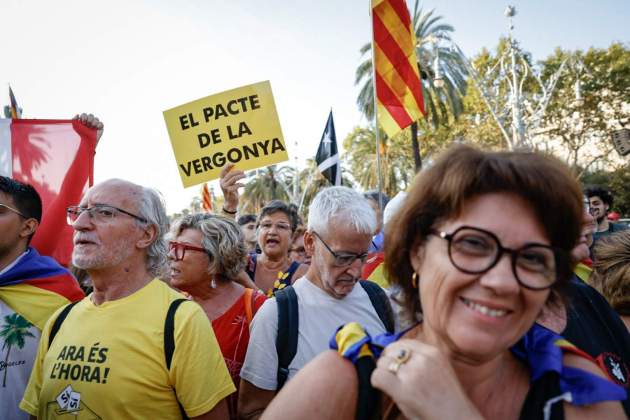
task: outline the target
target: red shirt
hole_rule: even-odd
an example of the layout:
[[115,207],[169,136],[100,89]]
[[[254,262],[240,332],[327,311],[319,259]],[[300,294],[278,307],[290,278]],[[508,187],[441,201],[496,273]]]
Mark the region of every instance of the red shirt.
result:
[[246,289],[241,296],[224,314],[212,322],[212,326],[229,372],[237,389],[237,392],[230,395],[228,399],[230,418],[236,418],[236,406],[238,397],[238,389],[240,381],[240,371],[244,361],[247,349],[249,338],[249,331],[250,319],[248,319],[246,300],[249,304],[251,309],[251,316],[253,316],[264,302],[266,298],[261,292],[254,292],[250,289]]

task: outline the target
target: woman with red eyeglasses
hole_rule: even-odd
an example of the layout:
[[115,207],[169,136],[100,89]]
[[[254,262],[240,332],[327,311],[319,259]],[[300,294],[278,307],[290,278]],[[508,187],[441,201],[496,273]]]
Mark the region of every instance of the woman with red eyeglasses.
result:
[[[253,316],[265,300],[265,296],[261,293],[244,287],[237,283],[238,273],[244,269],[246,258],[246,249],[239,226],[233,220],[210,214],[196,214],[183,217],[177,220],[171,230],[169,246],[170,281],[171,286],[187,294],[202,307],[210,320],[229,371],[237,388],[240,382],[240,370],[244,360],[249,338],[249,325]],[[228,397],[230,418],[236,419],[237,392]]]

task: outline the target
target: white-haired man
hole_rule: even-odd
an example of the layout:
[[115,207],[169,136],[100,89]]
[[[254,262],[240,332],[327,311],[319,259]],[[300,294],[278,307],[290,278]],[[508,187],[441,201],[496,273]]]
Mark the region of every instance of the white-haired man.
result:
[[310,267],[305,276],[297,280],[294,285],[276,293],[276,297],[265,302],[253,320],[247,354],[241,373],[241,390],[239,396],[239,417],[244,418],[258,418],[286,380],[294,376],[303,366],[320,353],[328,349],[329,340],[339,326],[354,321],[363,325],[371,335],[377,335],[392,329],[391,308],[383,291],[373,283],[361,282],[361,287],[356,287],[377,224],[375,212],[361,195],[346,187],[331,187],[321,191],[309,207],[308,228],[304,235],[304,245],[307,253],[312,256]]
[[74,306],[67,306],[53,315],[44,328],[31,378],[20,407],[37,418],[54,418],[65,415],[74,415],[78,418],[146,418],[179,419],[185,416],[197,419],[228,419],[225,397],[235,391],[207,317],[197,304],[183,300],[181,295],[156,278],[163,271],[167,248],[163,237],[168,223],[160,196],[152,190],[121,180],[109,180],[95,186],[83,197],[80,206],[68,207],[68,220],[74,228],[73,265],[87,271],[93,283],[94,292]]

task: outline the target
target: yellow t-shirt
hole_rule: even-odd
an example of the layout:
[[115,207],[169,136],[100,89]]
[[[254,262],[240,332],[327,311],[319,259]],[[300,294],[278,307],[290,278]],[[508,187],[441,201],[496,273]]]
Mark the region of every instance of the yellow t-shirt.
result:
[[179,306],[175,316],[175,346],[170,371],[166,367],[164,351],[164,324],[168,306],[173,300],[184,297],[159,280],[154,280],[128,297],[95,306],[88,297],[73,307],[58,332],[51,346],[47,349],[51,326],[60,311],[53,315],[43,331],[34,367],[20,408],[41,419],[127,419],[138,418],[181,419],[178,399],[190,418],[209,412],[216,404],[235,390],[208,318],[195,302],[185,302]]

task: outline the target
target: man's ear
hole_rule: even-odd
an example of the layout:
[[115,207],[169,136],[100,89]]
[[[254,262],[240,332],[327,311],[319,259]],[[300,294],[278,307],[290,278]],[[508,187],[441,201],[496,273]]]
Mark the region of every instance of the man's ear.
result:
[[158,227],[154,224],[150,224],[143,228],[143,234],[141,238],[137,242],[137,246],[140,248],[148,248],[156,240],[158,233]]
[[315,245],[314,244],[316,239],[314,234],[310,231],[307,230],[304,234],[304,247],[306,252],[308,256],[313,256],[314,254]]
[[34,234],[39,226],[39,222],[34,218],[25,219],[22,223],[21,229],[19,234],[21,238],[27,238]]

